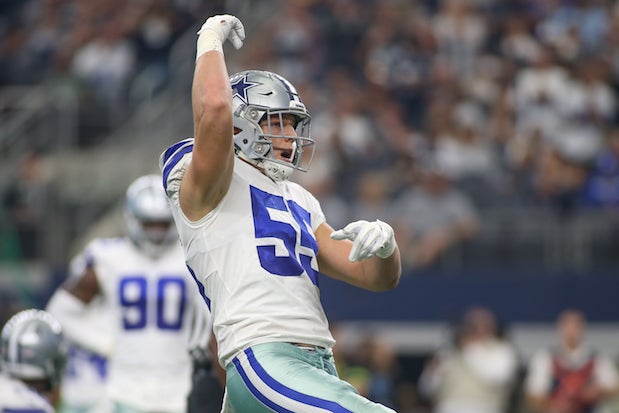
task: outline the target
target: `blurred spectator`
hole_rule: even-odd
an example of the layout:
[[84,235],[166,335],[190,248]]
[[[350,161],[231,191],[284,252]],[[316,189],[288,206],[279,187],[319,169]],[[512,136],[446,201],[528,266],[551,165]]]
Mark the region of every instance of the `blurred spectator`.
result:
[[540,46],[538,41],[532,34],[525,16],[519,14],[513,15],[507,17],[503,28],[504,32],[500,42],[501,51],[505,57],[511,59],[520,64],[529,64],[535,61],[540,51]]
[[338,364],[338,372],[342,378],[354,386],[363,396],[392,408],[396,405],[396,389],[399,377],[396,355],[394,348],[377,334],[369,332],[347,351],[339,350],[340,360]]
[[556,134],[561,122],[559,110],[559,104],[564,97],[569,86],[567,71],[557,63],[554,51],[546,46],[541,50],[532,66],[523,66],[515,75],[514,84],[514,104],[517,139],[523,139],[527,141],[539,134],[543,140],[551,140]]
[[390,1],[380,3],[373,18],[369,20],[370,26],[361,39],[361,45],[358,52],[364,76],[367,82],[380,88],[404,103],[407,110],[407,115],[413,118],[419,118],[419,112],[424,109],[421,100],[424,87],[437,47],[436,40],[427,14],[422,5],[411,2]]
[[18,238],[20,257],[27,260],[42,258],[44,243],[44,227],[49,197],[47,184],[41,172],[40,155],[36,153],[28,153],[21,159],[17,176],[11,182],[3,196],[3,206],[8,216],[8,220],[13,226]]
[[515,350],[507,340],[500,336],[495,317],[488,309],[480,307],[467,310],[460,325],[455,327],[453,347],[441,351],[429,360],[421,374],[419,384],[421,392],[432,401],[435,413],[496,413],[507,412],[508,406],[517,372],[518,360]]
[[27,84],[37,82],[41,80],[40,70],[35,63],[36,57],[27,46],[28,38],[28,31],[23,27],[15,23],[4,29],[0,38],[0,61],[5,63],[0,64],[0,84]]
[[608,12],[604,1],[592,0],[581,0],[570,2],[552,0],[545,2],[551,8],[546,11],[544,18],[537,25],[537,33],[543,42],[557,48],[562,56],[567,59],[574,58],[587,53],[589,54],[598,50],[603,45],[603,41],[609,25]]
[[[326,48],[326,57],[328,65],[335,67],[343,66],[348,67],[359,65],[359,53],[355,51],[360,43],[363,36],[367,29],[366,24],[369,20],[368,15],[369,9],[358,2],[350,0],[325,2],[324,8],[317,9],[317,16],[323,30],[325,42],[330,46]],[[349,53],[342,53],[342,50],[352,51]],[[332,3],[328,5],[325,3]]]
[[574,36],[574,33],[578,34],[578,12],[573,2],[565,2],[558,0],[551,0],[544,2],[546,9],[542,18],[536,25],[536,34],[545,44],[553,46],[559,45],[565,41],[566,37],[574,37],[574,41],[578,42],[578,35]]
[[413,267],[418,268],[426,267],[435,263],[452,248],[473,237],[478,230],[479,223],[476,208],[465,194],[453,187],[449,178],[441,168],[433,161],[422,166],[422,170],[419,185],[408,188],[399,196],[394,205],[395,223],[394,227],[402,255],[403,265],[409,268]]
[[272,69],[296,84],[305,79],[314,79],[322,62],[322,43],[321,34],[316,21],[311,14],[309,7],[310,2],[294,0],[282,2],[279,12],[275,15],[260,29],[264,32],[260,34],[263,45],[270,45],[270,52]]
[[530,359],[525,385],[526,400],[531,411],[538,413],[582,413],[591,412],[602,401],[613,395],[619,394],[619,382],[616,367],[611,360],[586,344],[585,337],[587,323],[584,313],[575,309],[566,309],[559,316],[557,320],[558,343],[554,348],[540,350]]
[[560,217],[565,218],[571,214],[575,213],[580,203],[581,191],[587,177],[587,168],[585,164],[572,161],[571,159],[559,150],[551,147],[547,147],[540,150],[534,165],[532,188],[534,202],[538,205],[549,207]]
[[136,61],[135,50],[126,37],[126,28],[120,18],[116,18],[104,23],[100,35],[85,45],[77,51],[73,59],[72,68],[73,73],[92,87],[96,95],[101,101],[112,105],[122,103],[129,80],[135,69]]
[[476,58],[485,44],[488,33],[488,25],[471,1],[463,0],[442,0],[440,9],[433,19],[432,23],[439,46],[439,55],[446,60],[460,79],[466,79],[472,74]]
[[597,155],[603,144],[603,135],[613,120],[617,105],[614,91],[606,79],[607,75],[607,67],[601,59],[588,58],[575,64],[572,74],[569,80],[569,86],[564,92],[558,106],[562,121],[555,135],[551,137],[553,145],[559,148],[571,160],[575,162],[589,164]]
[[367,362],[370,376],[368,392],[369,398],[390,407],[395,407],[396,388],[396,384],[399,378],[399,372],[395,350],[391,344],[378,335],[374,335],[368,343],[369,349]]
[[420,399],[416,384],[412,382],[405,381],[399,384],[396,389],[396,406],[395,408],[398,413],[429,413],[430,409],[424,406]]
[[381,171],[368,170],[362,173],[357,182],[356,201],[350,206],[351,216],[355,219],[373,220],[379,217],[391,223],[391,208],[390,204],[393,182],[390,181],[390,176]]
[[606,149],[597,156],[588,176],[587,181],[583,188],[584,202],[585,206],[599,207],[615,215],[619,215],[619,129],[615,129],[608,134]]
[[437,136],[435,151],[436,162],[445,173],[454,183],[458,187],[466,192],[478,206],[492,204],[493,200],[489,199],[489,194],[496,194],[496,190],[492,186],[501,174],[501,170],[498,158],[495,152],[493,143],[484,127],[484,114],[480,106],[471,100],[462,100],[454,107],[451,115],[453,124],[452,128],[448,133]]
[[136,58],[135,78],[131,80],[130,94],[129,98],[134,102],[138,103],[145,99],[150,98],[160,91],[169,79],[170,74],[169,61],[169,55],[180,28],[184,29],[180,23],[186,23],[173,8],[173,3],[166,0],[153,0],[143,5],[144,9],[136,8],[131,19],[130,29],[135,28],[132,34],[132,38],[135,44]]

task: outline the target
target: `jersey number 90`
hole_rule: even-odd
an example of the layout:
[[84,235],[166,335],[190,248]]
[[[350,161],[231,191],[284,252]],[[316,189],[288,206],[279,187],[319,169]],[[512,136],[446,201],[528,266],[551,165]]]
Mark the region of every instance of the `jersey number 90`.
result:
[[[123,313],[123,329],[128,330],[145,329],[148,324],[154,322],[157,328],[164,330],[178,330],[182,328],[187,299],[186,295],[185,280],[181,277],[169,276],[161,277],[155,280],[150,280],[143,276],[135,275],[122,278],[119,284],[119,300]],[[156,290],[150,294],[148,282],[156,282]]]

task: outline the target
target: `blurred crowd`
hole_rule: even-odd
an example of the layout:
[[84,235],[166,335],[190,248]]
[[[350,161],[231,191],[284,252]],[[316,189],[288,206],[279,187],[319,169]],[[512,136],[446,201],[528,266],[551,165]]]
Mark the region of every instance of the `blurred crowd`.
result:
[[337,225],[353,216],[378,217],[374,211],[389,211],[388,219],[396,223],[408,268],[429,266],[454,245],[475,237],[487,208],[504,206],[542,208],[567,219],[578,211],[601,210],[615,223],[619,201],[619,149],[616,111],[619,74],[617,47],[619,31],[619,7],[616,1],[592,0],[568,0],[504,1],[482,0],[400,1],[324,1],[289,2],[253,37],[259,39],[248,50],[246,67],[257,62],[290,78],[299,88],[313,112],[314,135],[320,140],[313,170],[298,179],[318,193],[325,191],[325,208]]
[[[171,48],[179,35],[185,32],[196,20],[192,13],[201,14],[209,10],[193,1],[149,0],[87,2],[72,0],[40,0],[14,1],[8,0],[0,3],[0,86],[29,85],[41,85],[58,90],[79,102],[80,114],[80,144],[88,144],[97,142],[126,119],[136,104],[163,89],[169,79],[169,57]],[[209,7],[218,7],[220,2],[209,2]]]
[[[279,72],[296,84],[313,115],[313,133],[318,143],[312,169],[296,178],[318,195],[334,227],[358,217],[370,219],[380,216],[395,222],[408,269],[430,266],[453,246],[475,237],[485,210],[502,206],[542,208],[563,219],[581,211],[597,211],[615,225],[619,203],[619,131],[616,112],[619,69],[619,2],[613,0],[364,0],[296,0],[282,2],[267,22],[250,24],[250,16],[239,15],[251,28],[246,45],[238,54],[239,68],[262,68]],[[170,50],[178,36],[213,10],[224,10],[225,3],[160,0],[85,2],[67,0],[2,1],[0,25],[0,86],[15,84],[53,84],[80,96],[81,139],[87,142],[130,113],[131,104],[164,88],[169,80]]]
[[503,324],[491,310],[482,306],[473,306],[464,312],[460,319],[454,321],[442,346],[422,359],[419,368],[405,370],[401,359],[386,338],[369,333],[349,347],[345,337],[338,336],[336,327],[338,369],[340,375],[352,384],[364,395],[392,407],[400,413],[611,413],[619,411],[619,379],[616,361],[590,344],[587,334],[589,330],[586,314],[576,308],[565,308],[556,316],[554,341],[528,355],[521,354],[511,341],[509,327]]
[[[336,224],[347,221],[351,215],[372,217],[374,211],[392,210],[393,219],[404,221],[402,238],[412,240],[411,263],[428,263],[450,243],[473,235],[477,220],[475,209],[499,203],[545,205],[564,213],[578,207],[614,208],[619,204],[619,133],[615,129],[616,88],[619,69],[615,48],[619,32],[619,10],[613,1],[399,1],[363,1],[324,0],[282,2],[281,10],[252,34],[241,65],[276,70],[297,84],[314,115],[314,134],[319,140],[315,164],[308,176],[299,177],[306,185],[324,190],[326,207]],[[137,79],[148,79],[150,90],[165,85],[170,47],[178,35],[191,24],[195,10],[183,9],[183,3],[163,0],[94,3],[57,0],[31,1],[14,6],[3,28],[1,84],[68,82],[80,92],[92,117],[123,116],[125,106],[142,85]]]

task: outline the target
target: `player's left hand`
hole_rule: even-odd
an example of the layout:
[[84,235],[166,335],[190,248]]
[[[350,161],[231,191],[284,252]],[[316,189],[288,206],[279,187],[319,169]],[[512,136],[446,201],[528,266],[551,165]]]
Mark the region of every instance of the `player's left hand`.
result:
[[391,226],[379,220],[371,222],[360,220],[351,223],[342,229],[335,231],[330,235],[332,239],[339,240],[348,239],[352,241],[353,245],[349,255],[349,260],[353,262],[364,260],[376,255],[381,258],[386,258],[393,254],[396,244],[393,230]]

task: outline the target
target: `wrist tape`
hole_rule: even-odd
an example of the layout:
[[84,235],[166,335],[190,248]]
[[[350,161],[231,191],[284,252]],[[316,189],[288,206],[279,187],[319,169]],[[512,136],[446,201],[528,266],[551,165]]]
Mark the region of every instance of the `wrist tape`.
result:
[[223,53],[223,49],[222,42],[217,32],[212,29],[199,30],[199,34],[197,42],[197,47],[196,62],[204,53],[215,50]]

